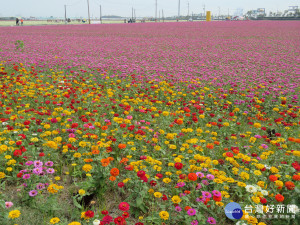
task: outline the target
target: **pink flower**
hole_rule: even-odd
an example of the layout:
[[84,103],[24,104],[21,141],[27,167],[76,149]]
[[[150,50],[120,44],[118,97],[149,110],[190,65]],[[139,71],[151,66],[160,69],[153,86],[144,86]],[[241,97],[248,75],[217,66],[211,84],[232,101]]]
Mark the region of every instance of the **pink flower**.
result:
[[5,206],[7,209],[13,206],[13,203],[11,202],[5,202]]

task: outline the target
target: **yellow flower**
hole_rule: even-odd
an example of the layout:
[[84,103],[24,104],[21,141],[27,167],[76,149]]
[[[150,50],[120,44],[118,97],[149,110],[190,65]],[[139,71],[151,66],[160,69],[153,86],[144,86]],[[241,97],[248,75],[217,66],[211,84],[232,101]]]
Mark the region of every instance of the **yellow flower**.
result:
[[81,225],[81,223],[75,221],[68,224],[69,225]]
[[93,167],[89,164],[85,164],[82,168],[85,172],[90,172],[88,171],[92,170]]
[[8,217],[12,219],[18,218],[21,214],[19,210],[12,210],[14,211],[10,211]]
[[75,153],[73,156],[73,157],[78,158],[82,157],[81,156],[81,153]]
[[165,183],[170,183],[171,181],[171,179],[169,178],[164,178],[163,181]]
[[163,195],[159,192],[155,192],[154,195],[156,198],[159,198]]
[[0,173],[0,179],[6,178],[5,177],[5,173],[1,172]]
[[166,211],[161,211],[159,214],[160,218],[164,220],[168,220],[169,216],[169,213]]
[[172,199],[173,203],[177,204],[181,202],[181,200],[179,196],[176,195],[172,197]]
[[55,217],[51,219],[50,222],[51,224],[55,224],[60,222],[60,219],[57,217]]
[[260,198],[258,197],[253,196],[251,199],[253,200],[253,203],[254,201],[257,205],[260,201]]
[[81,195],[84,195],[86,193],[85,190],[81,189],[77,192]]

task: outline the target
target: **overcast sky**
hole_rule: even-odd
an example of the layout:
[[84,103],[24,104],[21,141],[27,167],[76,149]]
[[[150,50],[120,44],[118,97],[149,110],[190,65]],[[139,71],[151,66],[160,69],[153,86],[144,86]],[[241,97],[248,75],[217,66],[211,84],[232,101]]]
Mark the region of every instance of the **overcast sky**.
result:
[[[0,0],[0,16],[18,16],[27,17],[31,16],[40,17],[48,17],[52,16],[57,17],[64,17],[64,5],[67,4],[67,17],[81,17],[86,18],[88,14],[87,5],[87,0]],[[206,11],[210,10],[213,14],[217,15],[219,12],[219,6],[221,14],[227,14],[229,8],[230,14],[233,14],[237,8],[242,8],[245,14],[249,9],[265,8],[267,12],[283,11],[290,6],[299,6],[300,8],[299,0],[181,0],[181,15],[187,15],[188,11],[188,1],[189,5],[190,13],[199,13],[203,12],[203,5],[205,5]],[[136,8],[136,17],[151,16],[155,16],[155,0],[90,0],[90,13],[92,17],[99,17],[99,4],[102,4],[102,15],[117,15],[127,17],[131,16],[131,7]],[[164,16],[173,16],[178,14],[178,0],[157,0],[158,4],[158,10],[164,10]]]

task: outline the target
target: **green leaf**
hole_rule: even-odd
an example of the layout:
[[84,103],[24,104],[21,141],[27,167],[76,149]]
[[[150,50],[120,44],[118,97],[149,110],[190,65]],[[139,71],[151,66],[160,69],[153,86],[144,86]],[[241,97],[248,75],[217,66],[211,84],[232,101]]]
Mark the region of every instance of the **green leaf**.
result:
[[73,202],[75,206],[81,209],[82,207],[77,201],[75,197],[73,197]]

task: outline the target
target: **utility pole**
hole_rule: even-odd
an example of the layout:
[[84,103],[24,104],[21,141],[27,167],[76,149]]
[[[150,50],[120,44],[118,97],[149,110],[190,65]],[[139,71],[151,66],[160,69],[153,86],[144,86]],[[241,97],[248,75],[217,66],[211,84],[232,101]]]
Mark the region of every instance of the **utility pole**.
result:
[[157,0],[155,0],[155,22],[157,22]]
[[219,12],[218,15],[218,20],[220,20],[220,7],[218,7]]
[[136,21],[136,9],[134,9],[134,18]]
[[100,4],[100,22],[102,25],[102,8]]
[[88,8],[88,14],[89,24],[91,24],[90,17],[89,3],[89,0],[87,0]]
[[205,3],[203,6],[204,15],[203,13],[204,16],[203,17],[205,21],[205,13],[206,15],[205,11],[206,13],[205,8]]
[[228,9],[228,19],[229,17],[229,7]]
[[187,3],[188,5],[188,15],[187,15],[189,18],[189,2]]
[[65,24],[67,24],[67,18],[66,9],[66,5],[64,5],[65,11]]
[[180,0],[178,2],[178,21],[180,17]]
[[160,11],[159,9],[159,15],[158,20],[160,23]]
[[164,23],[164,11],[162,9],[162,17]]

